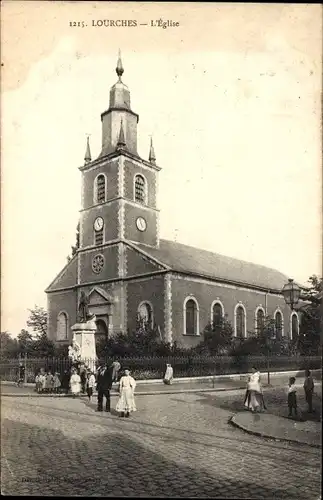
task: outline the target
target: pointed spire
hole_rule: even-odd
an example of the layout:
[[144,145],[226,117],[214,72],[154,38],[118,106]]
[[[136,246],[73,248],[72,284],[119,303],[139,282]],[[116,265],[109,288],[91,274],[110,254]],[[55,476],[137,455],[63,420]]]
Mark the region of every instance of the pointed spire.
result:
[[120,129],[119,134],[119,136],[117,144],[117,148],[122,148],[126,146],[125,138],[124,133],[123,124],[123,120],[121,119]]
[[87,136],[87,142],[85,155],[84,160],[85,164],[89,163],[90,161],[91,163],[91,154],[89,140],[89,136]]
[[154,164],[156,163],[156,159],[155,152],[154,150],[152,136],[150,142],[149,160],[149,161]]
[[121,56],[121,52],[119,48],[118,57],[116,71],[117,74],[120,82],[121,82],[121,78],[123,73],[124,73],[124,69],[122,63]]

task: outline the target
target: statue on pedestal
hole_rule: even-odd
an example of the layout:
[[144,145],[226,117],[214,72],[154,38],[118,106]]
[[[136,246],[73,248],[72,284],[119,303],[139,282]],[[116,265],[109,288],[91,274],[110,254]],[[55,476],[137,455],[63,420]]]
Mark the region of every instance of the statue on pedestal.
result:
[[78,311],[78,321],[82,323],[86,323],[90,317],[88,305],[89,301],[88,297],[86,296],[84,291],[82,291],[81,294],[79,302]]

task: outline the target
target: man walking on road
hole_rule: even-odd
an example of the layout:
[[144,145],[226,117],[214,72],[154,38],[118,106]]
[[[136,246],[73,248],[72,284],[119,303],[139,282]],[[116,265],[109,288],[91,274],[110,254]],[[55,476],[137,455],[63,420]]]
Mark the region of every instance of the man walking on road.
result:
[[113,362],[110,366],[106,365],[99,368],[97,375],[97,380],[98,402],[97,411],[103,411],[103,398],[106,397],[106,411],[110,413],[110,391],[112,387],[112,383],[116,381],[118,373],[121,367],[120,362]]

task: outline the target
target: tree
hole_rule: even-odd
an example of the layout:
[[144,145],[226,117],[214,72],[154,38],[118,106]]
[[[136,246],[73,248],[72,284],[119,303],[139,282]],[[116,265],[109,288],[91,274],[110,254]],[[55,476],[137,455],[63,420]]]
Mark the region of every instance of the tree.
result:
[[27,321],[27,326],[32,328],[36,335],[47,335],[47,311],[43,308],[36,305],[34,309],[30,309],[28,310],[30,313],[29,318]]
[[297,348],[300,354],[306,354],[311,355],[318,354],[320,351],[321,336],[322,328],[322,314],[321,310],[323,286],[323,280],[315,275],[310,276],[308,281],[310,286],[302,292],[301,299],[308,302],[300,306],[299,311],[301,315],[300,329],[299,336],[297,340]]
[[215,319],[217,320],[212,323],[208,324],[204,330],[203,335],[203,341],[199,344],[195,350],[201,354],[209,354],[214,355],[223,354],[228,351],[232,344],[233,333],[233,329],[231,324],[227,318],[227,316]]
[[137,320],[136,328],[126,333],[120,332],[109,338],[103,338],[98,341],[96,346],[98,357],[105,357],[146,356],[150,356],[154,355],[159,356],[164,356],[171,355],[174,351],[170,344],[163,342],[160,338],[159,330],[157,324],[153,327],[141,320]]
[[33,336],[27,330],[23,329],[22,329],[18,335],[18,342],[19,352],[22,353],[28,353],[32,351],[33,343]]
[[48,338],[46,333],[42,333],[33,341],[31,354],[35,356],[36,357],[53,357],[57,355],[57,350],[54,343],[50,340]]
[[16,357],[19,351],[19,347],[17,339],[12,338],[11,334],[9,332],[5,331],[0,333],[0,353],[1,359],[9,359],[13,357]]

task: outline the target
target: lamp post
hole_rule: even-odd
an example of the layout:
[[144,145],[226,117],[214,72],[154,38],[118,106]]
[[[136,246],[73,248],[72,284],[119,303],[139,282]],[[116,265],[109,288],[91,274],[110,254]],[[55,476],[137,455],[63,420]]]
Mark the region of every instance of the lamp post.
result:
[[301,292],[301,288],[295,283],[293,279],[289,279],[287,283],[283,286],[282,293],[284,297],[286,304],[290,306],[293,311],[295,304],[296,306],[299,301]]

